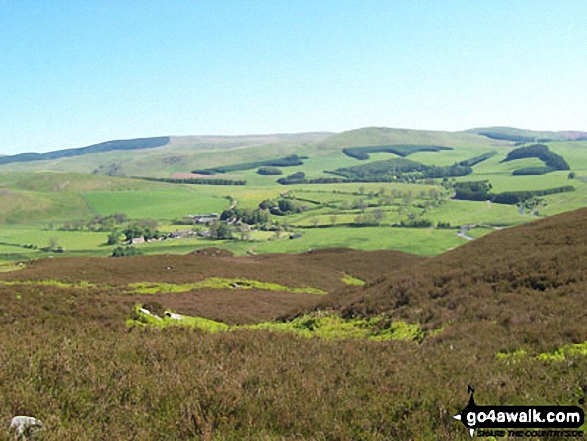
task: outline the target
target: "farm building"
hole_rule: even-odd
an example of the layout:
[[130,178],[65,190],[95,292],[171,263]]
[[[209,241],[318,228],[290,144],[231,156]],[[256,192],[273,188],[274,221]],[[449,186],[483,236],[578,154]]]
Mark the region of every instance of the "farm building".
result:
[[221,216],[217,213],[212,213],[208,214],[201,214],[189,215],[185,216],[185,219],[189,219],[194,221],[194,223],[201,224],[208,224],[212,223],[220,217]]

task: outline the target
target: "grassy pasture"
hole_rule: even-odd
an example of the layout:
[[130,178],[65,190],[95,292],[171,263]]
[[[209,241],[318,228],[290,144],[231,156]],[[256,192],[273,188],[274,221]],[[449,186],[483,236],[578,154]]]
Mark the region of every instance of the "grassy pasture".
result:
[[424,255],[432,255],[440,253],[466,242],[465,240],[457,237],[454,230],[417,229],[407,228],[363,227],[359,228],[349,227],[334,227],[332,228],[319,228],[304,230],[301,238],[293,239],[282,239],[258,244],[252,248],[257,253],[298,253],[313,249],[337,247],[349,247],[362,250],[390,249]]
[[138,179],[133,179],[110,176],[53,171],[21,172],[3,172],[0,175],[0,187],[37,192],[62,193],[74,193],[86,191],[93,191],[102,190],[106,191],[115,190],[143,190],[159,188],[165,188],[166,184]]
[[38,225],[20,225],[0,228],[0,242],[25,245],[30,244],[37,245],[39,248],[47,246],[52,239],[67,250],[88,250],[97,248],[106,243],[108,233],[100,232],[88,232],[70,231],[48,230],[43,228]]
[[347,247],[362,250],[370,250],[385,249],[402,251],[422,255],[436,255],[467,241],[458,237],[454,229],[448,230],[408,228],[374,227],[339,227],[335,226],[326,228],[310,228],[301,230],[301,237],[294,239],[289,239],[289,233],[283,232],[278,239],[274,233],[266,232],[254,233],[251,241],[216,241],[198,238],[175,240],[169,240],[148,244],[137,245],[136,248],[147,254],[173,253],[178,254],[187,253],[195,249],[216,246],[228,249],[239,255],[251,251],[257,254],[278,253],[299,253],[314,249],[338,247]]
[[170,220],[183,217],[188,214],[209,213],[213,212],[220,213],[229,205],[229,201],[221,197],[204,193],[196,189],[179,188],[175,189],[152,191],[143,191],[95,192],[85,193],[84,197],[90,207],[96,214],[107,215],[118,213],[126,213],[130,218],[137,219],[144,218],[165,219]]
[[91,212],[80,195],[73,193],[44,193],[28,191],[5,190],[0,192],[0,224],[15,224],[37,222],[66,221],[72,218],[84,218],[90,215]]
[[528,215],[520,215],[517,207],[512,205],[497,204],[478,201],[469,201],[449,200],[444,204],[437,208],[422,216],[435,222],[450,222],[452,226],[458,226],[468,224],[488,224],[500,226],[510,226],[536,220],[536,218]]

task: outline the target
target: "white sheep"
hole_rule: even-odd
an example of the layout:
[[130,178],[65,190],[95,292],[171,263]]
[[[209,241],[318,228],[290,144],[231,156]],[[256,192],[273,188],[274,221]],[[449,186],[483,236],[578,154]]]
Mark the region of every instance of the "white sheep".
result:
[[178,320],[182,320],[183,318],[181,315],[174,313],[170,311],[166,311],[164,315],[172,319]]
[[142,307],[139,310],[139,312],[143,314],[148,315],[157,319],[161,319],[162,318],[154,314],[148,310]]

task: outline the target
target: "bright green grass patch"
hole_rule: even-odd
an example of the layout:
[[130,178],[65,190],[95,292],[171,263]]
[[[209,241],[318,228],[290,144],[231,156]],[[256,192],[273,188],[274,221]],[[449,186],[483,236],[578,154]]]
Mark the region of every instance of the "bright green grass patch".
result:
[[0,229],[0,242],[13,244],[13,252],[19,251],[23,252],[28,250],[24,248],[18,248],[18,245],[22,246],[30,244],[35,245],[39,248],[48,246],[51,242],[59,246],[63,247],[66,251],[98,249],[107,242],[108,233],[101,232],[66,231],[43,229],[40,225],[25,225],[3,226]]
[[345,274],[341,280],[344,283],[350,285],[362,286],[366,283],[362,280],[354,277],[347,274]]
[[230,330],[230,326],[223,323],[199,317],[181,316],[180,320],[166,316],[160,317],[142,312],[142,306],[136,305],[133,311],[133,317],[127,320],[125,324],[129,327],[152,328],[181,327],[188,327],[201,330],[209,333],[213,333]]
[[377,317],[369,319],[344,319],[336,315],[309,314],[296,318],[289,322],[264,322],[253,325],[238,325],[230,326],[223,323],[203,318],[179,315],[175,318],[166,316],[162,318],[143,312],[140,305],[135,307],[132,318],[126,321],[127,326],[148,327],[162,328],[176,326],[188,327],[211,333],[224,331],[247,330],[267,330],[277,332],[292,332],[303,337],[314,337],[331,340],[346,339],[365,339],[377,341],[396,340],[421,341],[424,337],[424,333],[419,326],[400,321],[391,322],[383,317]]
[[11,262],[6,262],[8,263],[0,263],[0,273],[3,272],[10,272],[19,270],[23,269],[27,266],[23,264],[21,265],[15,265],[15,264]]
[[127,286],[132,289],[134,293],[144,294],[165,293],[173,293],[186,292],[191,290],[207,288],[216,289],[256,289],[274,291],[300,293],[308,293],[322,295],[329,294],[325,291],[317,288],[310,287],[294,288],[274,283],[257,281],[243,278],[209,278],[199,282],[184,284],[154,283],[132,283]]
[[0,280],[0,285],[9,286],[51,286],[61,288],[92,288],[98,286],[90,282],[85,281],[81,281],[74,283],[63,282],[61,281],[49,279],[50,280],[18,280],[8,281]]
[[506,364],[514,364],[519,362],[529,354],[524,350],[518,350],[513,352],[500,352],[495,355],[496,359],[505,363]]
[[549,353],[543,353],[539,354],[537,358],[544,361],[564,361],[567,356],[587,356],[587,341],[579,344],[574,344],[566,345],[553,352]]
[[[568,357],[587,356],[587,341],[582,343],[566,345],[552,352],[538,354],[535,359],[542,361],[552,362],[563,361]],[[510,353],[500,352],[495,355],[497,359],[508,364],[513,364],[520,361],[529,355],[525,350],[518,350]]]
[[335,315],[325,315],[321,316],[311,315],[305,315],[286,323],[267,322],[254,325],[241,326],[240,329],[251,329],[258,330],[262,329],[280,332],[292,332],[305,337],[316,337],[329,340],[346,339],[366,339],[379,341],[388,340],[420,340],[424,335],[418,326],[399,321],[381,325],[384,319],[380,317],[369,319],[344,319]]

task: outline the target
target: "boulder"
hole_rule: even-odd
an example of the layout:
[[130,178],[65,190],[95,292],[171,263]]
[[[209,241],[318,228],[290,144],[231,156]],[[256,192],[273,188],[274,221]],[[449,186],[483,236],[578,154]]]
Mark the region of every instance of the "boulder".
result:
[[12,420],[9,429],[9,431],[14,433],[16,440],[33,440],[40,430],[42,429],[43,425],[41,421],[33,417],[27,416],[15,416]]

